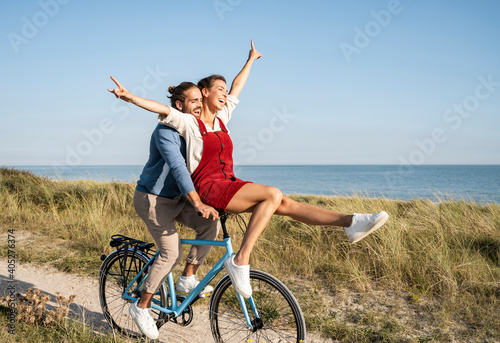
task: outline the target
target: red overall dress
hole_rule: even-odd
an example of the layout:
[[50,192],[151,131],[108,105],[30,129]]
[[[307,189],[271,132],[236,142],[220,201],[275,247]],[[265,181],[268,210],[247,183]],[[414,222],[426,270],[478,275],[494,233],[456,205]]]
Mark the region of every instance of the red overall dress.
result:
[[219,122],[222,131],[211,132],[207,132],[205,124],[199,119],[197,119],[203,140],[203,150],[201,160],[197,168],[192,174],[193,183],[201,199],[204,203],[213,207],[223,212],[232,198],[241,187],[250,182],[243,181],[235,177],[233,170],[233,158],[232,160],[233,145],[225,126],[220,118],[216,118]]

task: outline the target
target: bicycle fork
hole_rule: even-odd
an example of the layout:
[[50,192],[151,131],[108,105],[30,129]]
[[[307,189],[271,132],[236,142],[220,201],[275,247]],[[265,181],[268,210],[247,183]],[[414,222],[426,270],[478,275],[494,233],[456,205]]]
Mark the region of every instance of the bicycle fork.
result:
[[249,312],[248,311],[245,300],[239,293],[237,293],[237,297],[239,301],[241,307],[245,318],[246,319],[247,327],[248,329],[253,331],[254,332],[263,327],[263,325],[262,321],[259,316],[253,297],[248,298],[248,301],[251,309],[255,317],[255,319],[254,320],[250,320]]

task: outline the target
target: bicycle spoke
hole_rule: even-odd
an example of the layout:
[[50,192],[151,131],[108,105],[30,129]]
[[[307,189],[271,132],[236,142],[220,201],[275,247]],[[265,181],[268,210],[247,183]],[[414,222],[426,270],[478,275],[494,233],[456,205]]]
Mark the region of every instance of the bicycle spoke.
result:
[[[232,320],[227,316],[221,315],[221,313],[218,313],[216,314],[220,320],[220,318],[224,319],[224,322],[230,323],[235,325],[235,326],[247,329],[247,325],[245,320],[243,319],[245,318],[240,315],[236,315],[234,312],[233,317],[240,319],[237,321]],[[236,330],[236,329],[237,328],[233,329]]]
[[107,284],[110,285],[114,285],[117,290],[117,293],[118,291],[120,295],[122,292],[121,286],[120,286],[116,283],[110,278],[107,276],[109,275],[103,274],[104,276],[111,284]]

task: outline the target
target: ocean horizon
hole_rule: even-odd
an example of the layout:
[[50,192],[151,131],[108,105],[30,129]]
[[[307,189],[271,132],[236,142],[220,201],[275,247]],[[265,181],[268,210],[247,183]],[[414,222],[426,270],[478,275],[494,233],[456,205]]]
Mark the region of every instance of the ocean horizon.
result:
[[[285,194],[323,195],[328,196],[361,196],[403,200],[422,199],[429,199],[436,202],[450,199],[472,201],[480,203],[500,202],[500,165],[422,165],[418,166],[406,165],[235,165],[234,170],[236,175],[244,180],[277,187]],[[136,182],[141,174],[143,165],[121,165],[33,166],[26,165],[22,166],[3,166],[10,168],[28,170],[39,176],[44,176],[54,180],[93,180],[103,182]]]

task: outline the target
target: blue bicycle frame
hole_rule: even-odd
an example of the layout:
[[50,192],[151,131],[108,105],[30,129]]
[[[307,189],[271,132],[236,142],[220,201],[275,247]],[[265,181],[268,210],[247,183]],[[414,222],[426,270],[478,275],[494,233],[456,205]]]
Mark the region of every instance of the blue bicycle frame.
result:
[[[231,239],[227,233],[223,224],[224,233],[225,232],[223,241],[203,240],[180,239],[182,245],[200,245],[225,247],[227,252],[214,266],[200,282],[196,288],[183,300],[181,304],[177,305],[177,296],[175,292],[175,287],[172,274],[171,272],[166,279],[172,305],[166,308],[161,307],[158,300],[153,299],[152,309],[153,308],[169,315],[173,314],[174,318],[182,314],[193,301],[223,268],[223,262],[233,254]],[[140,289],[147,275],[146,270],[159,254],[159,249],[134,279],[126,288],[122,295],[123,299],[134,301],[137,299],[129,295],[130,288],[134,285],[138,278],[144,276],[137,289]],[[238,292],[237,296],[241,306],[248,328],[252,329],[253,326],[250,319],[245,300]],[[250,296],[248,302],[252,311],[256,318],[260,318],[254,300]]]

